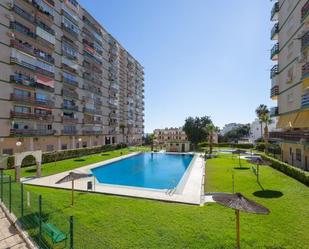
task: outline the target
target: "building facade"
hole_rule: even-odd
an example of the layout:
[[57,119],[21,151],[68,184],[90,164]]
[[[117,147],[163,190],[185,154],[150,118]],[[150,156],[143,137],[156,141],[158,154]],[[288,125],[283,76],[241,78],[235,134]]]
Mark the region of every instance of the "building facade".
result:
[[11,154],[17,150],[16,141],[23,143],[19,150],[40,150],[47,151],[71,149],[108,144],[122,143],[135,144],[141,143],[144,130],[144,71],[139,62],[135,59],[75,0],[2,0],[0,4],[0,116],[0,149],[2,153]]
[[[264,132],[265,124],[263,123],[261,128],[261,124],[259,120],[257,119],[256,119],[251,123],[250,128],[250,132],[249,141],[250,143],[254,143],[259,139],[261,139],[261,135],[264,136]],[[272,123],[268,125],[268,131],[270,132],[274,132],[279,131],[281,130],[277,128],[277,119],[276,117],[272,117]],[[261,129],[262,127],[262,131]]]
[[309,71],[309,1],[305,0],[280,0],[275,2],[271,14],[271,20],[273,23],[273,27],[271,31],[271,39],[274,43],[272,48],[270,57],[274,64],[271,70],[270,76],[271,80],[271,88],[270,95],[273,100],[277,102],[277,105],[271,109],[271,116],[278,116],[278,121],[277,128],[283,129],[282,131],[270,133],[270,139],[277,141],[281,144],[282,152],[282,160],[290,164],[309,171]]

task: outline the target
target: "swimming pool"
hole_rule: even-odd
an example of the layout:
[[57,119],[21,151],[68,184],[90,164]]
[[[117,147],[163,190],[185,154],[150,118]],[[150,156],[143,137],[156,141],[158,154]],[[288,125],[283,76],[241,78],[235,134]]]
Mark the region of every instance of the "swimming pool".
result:
[[143,153],[130,157],[105,165],[90,169],[99,183],[108,184],[129,186],[156,189],[171,189],[176,187],[193,159],[193,155],[183,154],[179,155],[162,153]]

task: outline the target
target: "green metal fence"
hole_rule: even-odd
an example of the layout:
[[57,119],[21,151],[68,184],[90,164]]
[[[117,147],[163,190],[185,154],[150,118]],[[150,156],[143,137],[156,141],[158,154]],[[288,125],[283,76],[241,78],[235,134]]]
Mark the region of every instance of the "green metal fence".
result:
[[73,218],[66,215],[60,210],[53,206],[50,202],[40,195],[29,191],[25,189],[23,184],[14,182],[11,176],[5,175],[1,171],[0,178],[0,197],[2,202],[10,212],[14,214],[18,222],[23,230],[27,231],[33,240],[39,247],[44,249],[63,248],[68,248],[72,249],[75,248],[73,244]]

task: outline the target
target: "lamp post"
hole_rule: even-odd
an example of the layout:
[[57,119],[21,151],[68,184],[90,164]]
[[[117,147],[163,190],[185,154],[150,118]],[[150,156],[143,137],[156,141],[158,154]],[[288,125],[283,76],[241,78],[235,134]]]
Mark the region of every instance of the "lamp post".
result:
[[[82,143],[81,145],[82,141],[82,138],[78,138],[79,146],[79,148],[82,148]],[[79,159],[80,157],[80,152],[79,154]]]
[[22,142],[21,141],[17,141],[16,144],[17,148],[17,152],[20,153],[20,150],[19,150],[22,144]]

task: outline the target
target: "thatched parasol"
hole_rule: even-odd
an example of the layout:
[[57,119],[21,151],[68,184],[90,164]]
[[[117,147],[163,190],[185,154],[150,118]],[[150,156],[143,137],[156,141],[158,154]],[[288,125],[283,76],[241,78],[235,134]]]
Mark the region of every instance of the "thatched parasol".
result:
[[252,164],[256,164],[257,168],[256,171],[257,181],[259,184],[259,166],[262,165],[270,165],[270,162],[269,162],[265,160],[260,157],[253,157],[255,158],[251,158],[247,161]]
[[268,209],[257,203],[253,201],[248,199],[241,194],[239,193],[235,193],[237,194],[227,194],[217,195],[213,196],[213,200],[222,205],[235,210],[236,218],[236,222],[237,244],[237,248],[240,248],[240,228],[239,215],[239,211],[258,214],[265,214],[265,215],[270,213],[269,209]]
[[62,178],[55,183],[57,184],[64,183],[66,182],[70,182],[71,180],[72,184],[72,207],[74,204],[74,181],[82,178],[86,178],[92,176],[92,174],[80,173],[72,172],[71,171],[68,175]]

